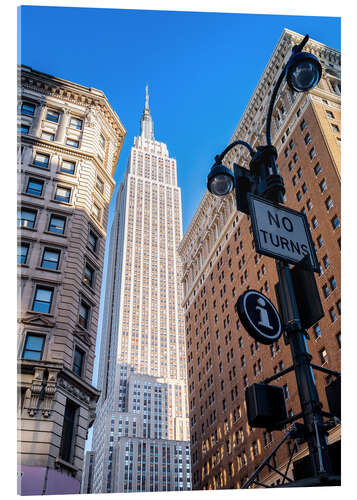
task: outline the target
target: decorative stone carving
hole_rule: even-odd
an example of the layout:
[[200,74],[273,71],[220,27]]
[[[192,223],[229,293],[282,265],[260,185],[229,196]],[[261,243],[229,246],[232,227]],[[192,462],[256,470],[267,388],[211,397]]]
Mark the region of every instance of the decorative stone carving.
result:
[[29,416],[35,416],[38,410],[38,405],[40,396],[43,386],[44,368],[36,368],[34,378],[30,390],[31,391],[29,404],[28,411]]
[[56,389],[56,383],[57,379],[58,371],[51,371],[53,370],[49,371],[49,372],[47,381],[44,392],[44,398],[42,406],[42,413],[45,418],[49,418],[50,414],[53,400]]
[[76,336],[83,342],[90,347],[92,346],[92,344],[91,337],[87,331],[77,329],[72,333]]
[[34,314],[29,312],[17,320],[21,323],[25,324],[29,324],[35,326],[51,327],[51,328],[55,326],[56,322],[51,318],[43,314],[39,313],[40,314]]
[[89,404],[90,400],[90,397],[78,388],[76,387],[68,381],[64,379],[62,377],[58,379],[58,385],[64,389],[69,393],[73,395],[77,398],[84,402],[84,403]]

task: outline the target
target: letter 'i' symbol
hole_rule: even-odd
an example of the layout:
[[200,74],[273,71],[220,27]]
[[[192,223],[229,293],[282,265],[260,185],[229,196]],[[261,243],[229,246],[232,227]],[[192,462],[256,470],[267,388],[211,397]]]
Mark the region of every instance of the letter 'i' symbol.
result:
[[272,329],[274,328],[270,325],[269,318],[267,312],[265,308],[266,302],[263,298],[259,298],[257,301],[258,306],[257,304],[256,310],[260,311],[259,312],[260,320],[258,321],[258,325],[261,325],[268,329]]

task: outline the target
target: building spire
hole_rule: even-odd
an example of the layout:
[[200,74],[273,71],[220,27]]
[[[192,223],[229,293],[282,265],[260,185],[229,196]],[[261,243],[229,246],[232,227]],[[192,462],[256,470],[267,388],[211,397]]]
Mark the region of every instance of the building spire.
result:
[[145,106],[143,113],[141,117],[141,121],[140,125],[141,125],[140,135],[145,138],[150,140],[154,140],[153,125],[152,117],[151,116],[149,106],[149,100],[148,85],[146,85]]

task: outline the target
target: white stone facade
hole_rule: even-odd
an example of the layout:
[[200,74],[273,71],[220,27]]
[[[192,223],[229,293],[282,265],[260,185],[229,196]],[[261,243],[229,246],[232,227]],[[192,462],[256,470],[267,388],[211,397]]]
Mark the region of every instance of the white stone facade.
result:
[[[148,93],[141,123],[141,135],[135,138],[128,163],[124,181],[119,189],[115,216],[111,231],[106,295],[98,380],[102,392],[99,404],[99,415],[94,427],[93,448],[96,454],[96,465],[93,488],[95,492],[139,491],[159,491],[171,489],[190,489],[189,474],[185,470],[180,472],[185,478],[183,483],[175,481],[174,475],[168,484],[161,476],[156,482],[148,480],[144,483],[124,478],[122,458],[113,465],[115,451],[110,444],[110,422],[113,417],[116,426],[121,418],[126,418],[129,426],[128,437],[133,439],[134,457],[143,443],[161,450],[159,456],[179,443],[185,450],[189,446],[183,311],[182,313],[181,267],[177,249],[182,237],[181,206],[180,189],[177,185],[176,160],[169,157],[166,145],[154,139],[152,118],[148,109]],[[162,395],[156,403],[160,411],[160,424],[150,412],[143,421],[138,408],[145,408],[139,388],[132,386],[142,378],[149,377],[148,384],[157,387],[156,395]],[[135,435],[132,428],[134,420],[136,424]],[[115,446],[123,447],[120,443],[115,440]],[[133,469],[136,477],[136,461]],[[147,387],[143,391],[151,393]]]
[[[107,213],[114,186],[113,175],[126,131],[102,91],[86,87],[21,66],[19,70],[18,151],[18,236],[19,306],[18,310],[19,406],[19,491],[24,494],[78,493],[82,472],[84,448],[88,428],[93,424],[99,391],[91,385],[92,377],[106,233]],[[32,481],[35,476],[39,478],[38,482]]]

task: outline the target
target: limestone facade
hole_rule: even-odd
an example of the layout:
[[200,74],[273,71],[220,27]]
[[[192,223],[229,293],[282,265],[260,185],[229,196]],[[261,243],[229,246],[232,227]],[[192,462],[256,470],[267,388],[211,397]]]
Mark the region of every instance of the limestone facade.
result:
[[[22,494],[74,493],[79,491],[83,462],[84,446],[88,429],[93,424],[99,391],[91,385],[92,379],[109,202],[115,185],[113,176],[126,132],[119,118],[109,104],[103,92],[39,72],[27,66],[20,66],[18,70],[18,221],[18,355],[19,489]],[[35,475],[40,479],[33,483]]]

